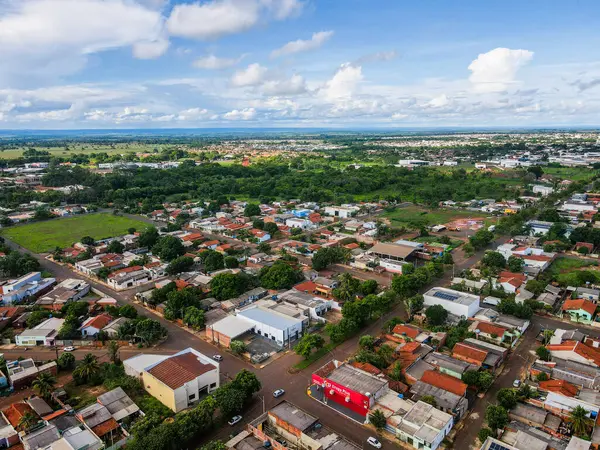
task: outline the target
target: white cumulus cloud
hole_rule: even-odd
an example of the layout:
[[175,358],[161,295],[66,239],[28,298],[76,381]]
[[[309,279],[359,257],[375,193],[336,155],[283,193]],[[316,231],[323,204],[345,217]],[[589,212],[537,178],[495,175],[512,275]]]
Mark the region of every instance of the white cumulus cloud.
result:
[[355,66],[348,63],[345,63],[338,69],[333,77],[328,81],[323,89],[326,100],[332,101],[351,98],[363,78],[361,66]]
[[252,86],[256,86],[261,84],[265,81],[268,71],[267,67],[264,67],[257,63],[250,64],[246,69],[237,71],[232,77],[231,80],[232,85],[239,87]]
[[473,84],[476,91],[483,92],[498,92],[506,90],[510,85],[515,83],[516,74],[519,69],[530,61],[533,57],[534,53],[530,51],[521,49],[496,48],[486,53],[479,54],[477,58],[469,65],[468,69],[472,72],[469,79]]
[[210,1],[180,4],[174,7],[167,22],[168,30],[172,35],[205,40],[214,39],[227,35],[243,32],[254,27],[263,19],[273,18],[277,20],[282,20],[299,12],[303,4],[296,0],[214,0]]
[[289,42],[283,46],[271,52],[271,57],[275,58],[278,57],[292,54],[316,49],[320,47],[333,36],[334,32],[332,31],[321,31],[313,33],[311,39],[307,40],[298,39],[298,40]]
[[305,79],[301,76],[296,74],[289,79],[277,80],[270,80],[263,83],[262,88],[263,93],[274,96],[285,96],[302,94],[307,91]]
[[47,78],[53,72],[61,74],[70,73],[81,68],[85,63],[87,55],[117,48],[132,47],[135,57],[146,58],[159,56],[166,51],[168,44],[165,36],[164,19],[159,11],[147,8],[131,0],[3,0],[0,4],[0,73],[29,74],[27,70],[38,70]]
[[233,121],[240,120],[251,120],[256,117],[256,112],[255,108],[245,108],[241,110],[233,110],[226,113],[223,116],[224,119]]

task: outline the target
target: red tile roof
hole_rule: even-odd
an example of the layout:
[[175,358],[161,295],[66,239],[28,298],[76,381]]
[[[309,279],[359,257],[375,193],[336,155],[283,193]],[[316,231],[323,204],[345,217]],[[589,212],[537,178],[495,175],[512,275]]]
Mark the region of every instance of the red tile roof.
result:
[[546,348],[550,351],[570,351],[594,363],[598,367],[600,367],[600,350],[586,345],[580,342],[576,341],[568,340],[570,341],[565,341],[560,344],[551,345],[547,345]]
[[576,386],[564,380],[548,380],[539,382],[540,389],[547,391],[558,393],[568,397],[574,397],[578,394],[579,390]]
[[456,343],[453,349],[453,356],[461,358],[459,357],[465,358],[483,363],[487,356],[487,352],[481,349],[475,348],[463,343]]
[[399,324],[394,327],[393,332],[394,334],[401,335],[405,335],[412,339],[414,339],[420,334],[420,330],[401,324]]
[[506,328],[493,324],[485,322],[479,322],[476,328],[478,330],[482,332],[490,335],[494,334],[499,337],[505,336],[504,335],[507,330]]
[[524,260],[525,259],[536,261],[548,261],[552,260],[552,257],[547,256],[543,255],[523,255],[521,256]]
[[421,343],[414,341],[405,344],[400,347],[398,351],[404,353],[408,353],[412,354],[416,351],[421,347]]
[[423,382],[455,394],[461,396],[465,395],[467,388],[467,384],[452,376],[433,370],[426,370],[420,380]]
[[97,316],[90,318],[83,323],[81,328],[92,327],[100,330],[110,323],[113,319],[108,314],[102,314]]
[[588,313],[593,316],[596,310],[596,305],[592,302],[588,300],[584,299],[578,299],[576,300],[568,300],[564,302],[562,309],[563,311],[578,310],[582,310]]
[[381,374],[381,370],[369,363],[361,363],[355,361],[351,363],[352,366],[359,369],[374,375],[378,375]]
[[311,293],[315,291],[317,287],[316,283],[315,283],[311,281],[305,281],[305,282],[298,284],[294,286],[294,289],[302,292],[306,292]]
[[218,245],[221,243],[217,240],[211,240],[213,241],[208,241],[203,243],[202,245],[206,247],[209,247],[214,245]]
[[165,360],[148,370],[149,373],[169,387],[174,390],[182,386],[186,383],[193,380],[203,374],[215,369],[214,365],[204,364],[199,361],[197,356],[190,352],[180,355],[171,357]]
[[344,246],[344,247],[351,250],[356,249],[360,247],[360,245],[356,243],[351,243]]
[[99,437],[101,437],[107,434],[111,431],[116,429],[120,426],[119,425],[114,418],[110,418],[110,419],[90,429]]
[[143,267],[138,265],[134,266],[127,267],[116,271],[115,271],[110,274],[109,273],[109,278],[113,278],[114,277],[118,274],[124,273],[128,273],[138,271],[143,269]]
[[203,239],[203,235],[200,233],[193,233],[183,237],[182,240],[187,242],[190,241],[194,241]]

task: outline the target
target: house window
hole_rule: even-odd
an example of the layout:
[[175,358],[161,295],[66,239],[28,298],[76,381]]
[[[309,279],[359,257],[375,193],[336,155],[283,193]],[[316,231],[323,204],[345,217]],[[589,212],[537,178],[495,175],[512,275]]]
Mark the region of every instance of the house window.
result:
[[217,383],[215,382],[216,383],[211,383],[210,385],[210,389],[211,389],[215,388]]
[[189,394],[188,398],[190,401],[194,400],[196,397],[196,395],[194,394],[190,395]]
[[271,336],[272,340],[275,340],[275,336]]

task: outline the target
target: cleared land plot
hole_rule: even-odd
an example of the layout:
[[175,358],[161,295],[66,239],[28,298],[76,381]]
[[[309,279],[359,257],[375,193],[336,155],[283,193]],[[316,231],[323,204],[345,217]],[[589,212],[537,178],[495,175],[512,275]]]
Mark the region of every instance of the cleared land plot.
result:
[[410,206],[405,208],[397,208],[392,211],[386,211],[382,216],[391,220],[392,226],[406,225],[415,227],[436,225],[440,224],[444,224],[457,219],[474,218],[482,218],[481,215],[474,212],[468,211],[445,209],[430,210],[414,206]]
[[2,231],[2,235],[22,246],[34,252],[39,253],[53,251],[56,247],[65,248],[70,246],[85,236],[90,236],[97,240],[125,234],[130,227],[139,230],[146,228],[147,224],[141,221],[105,213],[96,213],[61,219],[57,219],[7,228]]
[[588,260],[571,258],[563,257],[558,257],[549,267],[548,271],[551,275],[556,276],[562,273],[566,273],[578,270],[585,267],[596,266],[599,264],[597,262]]

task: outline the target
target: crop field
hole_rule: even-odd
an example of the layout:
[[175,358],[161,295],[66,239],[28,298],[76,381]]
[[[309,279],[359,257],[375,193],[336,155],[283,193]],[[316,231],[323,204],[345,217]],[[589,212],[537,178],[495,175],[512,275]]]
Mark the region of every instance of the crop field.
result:
[[101,239],[126,234],[129,228],[135,228],[139,230],[146,228],[147,224],[141,221],[105,213],[97,213],[78,216],[70,218],[56,219],[11,227],[2,230],[2,235],[22,246],[36,253],[52,252],[56,247],[65,248],[70,246],[85,236],[90,236],[96,239]]
[[155,150],[159,152],[168,147],[173,147],[173,145],[165,144],[149,144],[132,142],[130,143],[100,144],[101,143],[72,143],[67,146],[53,147],[22,147],[0,150],[0,159],[13,159],[21,157],[24,151],[29,148],[33,148],[39,151],[48,151],[51,156],[61,157],[65,157],[76,154],[105,153],[111,155],[134,153],[140,152],[143,153],[153,153]]
[[392,211],[387,211],[382,215],[391,221],[392,226],[397,226],[401,225],[417,227],[424,226],[429,226],[447,223],[457,219],[476,218],[482,218],[481,215],[474,212],[468,211],[448,209],[436,209],[434,210],[422,208],[415,206],[411,206],[403,208],[397,208]]

